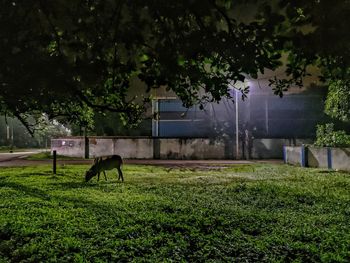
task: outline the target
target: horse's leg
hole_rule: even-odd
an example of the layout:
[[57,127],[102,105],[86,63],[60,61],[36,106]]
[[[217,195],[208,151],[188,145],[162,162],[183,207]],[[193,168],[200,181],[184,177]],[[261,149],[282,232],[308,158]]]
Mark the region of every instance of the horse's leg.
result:
[[124,180],[123,175],[120,165],[118,168],[117,166],[118,173],[119,177],[118,175],[118,180],[122,179],[121,180],[123,183]]
[[100,178],[100,172],[97,173],[98,177],[98,181],[97,179],[98,182]]
[[106,182],[107,180],[107,179],[105,171],[103,171]]

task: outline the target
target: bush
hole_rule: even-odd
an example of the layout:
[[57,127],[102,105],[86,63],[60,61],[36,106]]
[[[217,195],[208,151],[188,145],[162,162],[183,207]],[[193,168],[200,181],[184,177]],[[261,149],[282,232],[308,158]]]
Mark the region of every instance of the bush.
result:
[[350,146],[350,135],[347,135],[345,131],[344,130],[336,131],[334,129],[334,124],[330,123],[328,123],[324,125],[317,125],[316,138],[315,146],[330,147],[346,147]]

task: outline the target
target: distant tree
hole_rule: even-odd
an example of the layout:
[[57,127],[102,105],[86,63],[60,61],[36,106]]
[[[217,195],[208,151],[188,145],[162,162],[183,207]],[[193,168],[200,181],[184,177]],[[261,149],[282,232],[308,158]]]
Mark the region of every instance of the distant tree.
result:
[[[315,65],[321,68],[323,79],[347,79],[348,74],[350,50],[349,45],[349,0],[324,1],[260,0],[243,1],[217,0],[183,0],[171,1],[149,0],[91,0],[0,0],[0,86],[0,111],[18,118],[32,133],[37,126],[28,123],[28,116],[39,116],[44,111],[50,119],[56,118],[82,126],[91,126],[93,110],[119,112],[126,123],[137,123],[143,110],[143,100],[148,101],[148,95],[138,100],[128,96],[131,78],[137,77],[143,81],[149,89],[165,85],[176,93],[187,107],[196,104],[204,106],[206,102],[219,100],[224,96],[229,96],[227,86],[243,80],[248,76],[255,78],[266,69],[274,69],[281,65],[281,54],[288,54],[286,69],[289,79],[272,79],[271,84],[276,94],[282,96],[284,90],[291,85],[302,85],[302,79],[307,73],[307,65]],[[243,96],[249,89],[243,89]]]
[[102,136],[152,136],[151,123],[151,118],[145,118],[138,124],[138,128],[134,129],[124,124],[120,118],[119,113],[108,112],[103,114],[96,113],[94,117],[94,128],[92,128],[90,132],[95,135]]
[[49,146],[51,142],[49,141],[53,138],[57,138],[58,137],[71,135],[71,130],[57,121],[55,120],[50,120],[46,115],[42,115],[40,119],[39,125],[40,125],[36,130],[34,134],[34,138],[37,140],[39,148],[40,147],[45,147],[45,148]]
[[56,121],[50,121],[47,117],[43,115],[40,119],[39,126],[32,137],[24,125],[16,118],[9,118],[4,116],[0,116],[0,146],[11,147],[23,148],[38,147],[46,147],[50,145],[50,139],[61,136],[66,136],[70,134],[70,130],[61,124]]

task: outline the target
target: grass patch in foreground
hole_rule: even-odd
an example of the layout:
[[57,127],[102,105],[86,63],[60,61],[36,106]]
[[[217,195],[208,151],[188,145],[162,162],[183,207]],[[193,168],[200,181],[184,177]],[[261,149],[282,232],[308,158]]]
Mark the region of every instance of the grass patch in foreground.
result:
[[152,262],[163,261],[290,262],[350,262],[350,175],[346,173],[324,173],[320,170],[299,168],[282,165],[246,165],[234,166],[221,170],[204,170],[169,169],[160,167],[124,165],[125,183],[119,183],[114,172],[108,172],[109,181],[92,182],[87,184],[83,182],[83,175],[88,166],[65,166],[60,168],[57,176],[51,175],[50,166],[0,169],[0,262],[88,262],[147,261]]

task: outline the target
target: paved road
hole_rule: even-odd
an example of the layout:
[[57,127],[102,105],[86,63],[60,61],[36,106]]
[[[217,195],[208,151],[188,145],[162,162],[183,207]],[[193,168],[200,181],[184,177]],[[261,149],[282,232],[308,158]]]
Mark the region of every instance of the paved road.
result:
[[4,162],[19,159],[24,158],[30,155],[38,153],[42,151],[43,150],[32,150],[28,151],[19,152],[7,153],[0,153],[0,162]]
[[46,150],[40,149],[35,149],[31,150],[18,152],[8,153],[9,152],[4,153],[0,153],[0,166],[16,166],[15,163],[25,162],[24,158],[25,158],[31,155],[36,154]]

